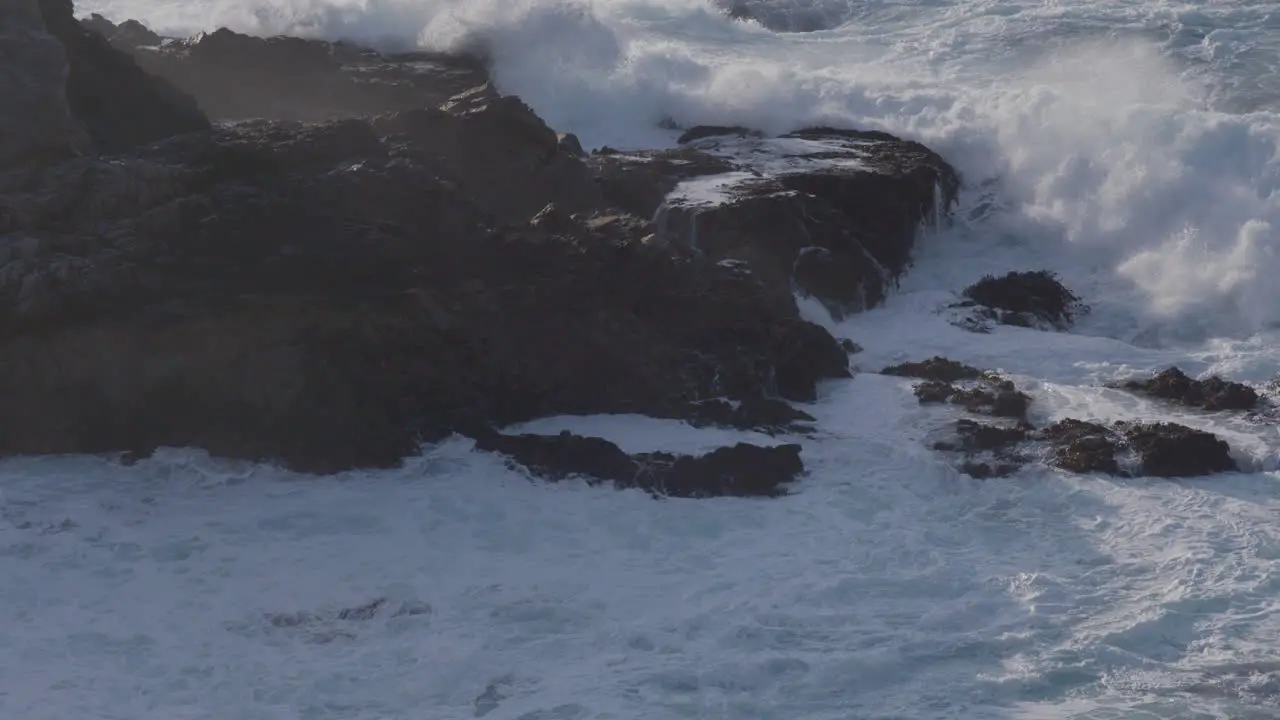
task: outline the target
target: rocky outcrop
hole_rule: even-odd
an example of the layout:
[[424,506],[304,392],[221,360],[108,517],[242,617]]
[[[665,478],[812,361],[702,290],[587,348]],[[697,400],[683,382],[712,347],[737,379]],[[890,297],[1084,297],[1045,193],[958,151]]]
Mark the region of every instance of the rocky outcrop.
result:
[[1011,272],[999,277],[988,275],[964,290],[962,295],[967,299],[951,307],[971,309],[971,313],[955,324],[977,332],[989,332],[993,323],[1043,329],[1065,330],[1070,327],[1078,316],[1090,309],[1050,271],[1028,272]]
[[486,86],[488,78],[482,59],[425,52],[386,54],[348,43],[333,43],[289,37],[256,38],[223,29],[186,39],[172,40],[161,45],[145,27],[133,21],[116,26],[101,18],[95,18],[90,25],[110,39],[116,47],[132,54],[142,67],[194,96],[205,113],[215,120],[269,119],[307,121],[333,120],[435,107],[468,90],[482,87],[491,97],[498,94]]
[[70,156],[87,147],[87,139],[71,114],[65,91],[68,74],[67,54],[60,42],[47,32],[37,0],[7,0],[0,10],[0,168],[28,162],[45,162]]
[[960,180],[951,166],[926,147],[881,133],[812,128],[769,139],[738,128],[695,128],[685,132],[690,144],[674,150],[627,152],[605,149],[592,155],[589,164],[596,170],[605,200],[642,217],[654,217],[661,239],[716,261],[740,265],[772,284],[793,286],[799,293],[817,298],[835,317],[877,306],[910,265],[914,242],[922,226],[942,221],[954,201]]
[[1260,399],[1258,393],[1250,386],[1225,380],[1215,375],[1202,380],[1195,380],[1189,377],[1178,368],[1171,367],[1146,380],[1127,381],[1120,386],[1125,389],[1187,406],[1211,411],[1224,410],[1251,410],[1258,406]]
[[86,28],[75,18],[71,0],[40,0],[40,9],[48,30],[65,48],[69,69],[65,84],[65,96],[72,114],[88,134],[97,150],[109,152],[121,151],[180,134],[208,129],[209,123],[192,98],[161,79],[149,75],[127,54],[114,48],[101,35]]
[[[584,153],[576,138],[554,132],[517,98],[500,96],[476,59],[425,54],[389,55],[345,44],[216,32],[183,41],[162,40],[136,23],[74,22],[66,0],[46,0],[41,9],[70,56],[67,105],[104,154],[43,161],[0,172],[0,454],[131,451],[142,454],[158,446],[199,446],[219,455],[277,461],[308,472],[393,465],[424,442],[460,432],[550,478],[578,474],[670,496],[777,495],[803,471],[799,445],[726,447],[702,457],[630,456],[600,439],[502,436],[487,428],[558,414],[635,413],[779,434],[807,432],[812,417],[790,403],[816,400],[819,381],[848,376],[848,347],[799,315],[793,292],[817,296],[835,315],[875,306],[908,266],[919,228],[944,218],[960,182],[952,168],[925,147],[885,135],[817,127],[773,138],[739,127],[689,129],[678,150]],[[1014,422],[1027,409],[1001,410],[1002,386],[981,372],[951,389],[971,411]],[[212,128],[185,93],[218,122]]]
[[[695,415],[692,402],[713,397],[814,399],[818,379],[846,375],[847,356],[834,339],[752,277],[672,252],[647,240],[644,222],[624,216],[574,215],[549,208],[528,222],[502,227],[484,206],[515,207],[497,191],[480,204],[429,160],[413,140],[457,123],[492,128],[519,127],[523,107],[500,99],[491,105],[416,112],[391,123],[401,134],[379,136],[383,124],[352,120],[308,126],[263,122],[171,139],[130,156],[87,158],[34,172],[0,176],[0,196],[12,212],[0,284],[0,453],[90,452],[191,445],[229,456],[280,460],[296,468],[319,471],[395,463],[424,439],[434,439],[476,422],[503,424],[554,414],[626,412],[675,417]],[[516,180],[539,169],[515,166],[510,183],[543,192],[540,202],[555,202],[564,187]]]
[[701,456],[677,456],[665,453],[647,453],[629,456],[616,445],[600,438],[577,436],[566,431],[554,436],[483,433],[476,436],[476,448],[506,455],[539,477],[552,480],[580,477],[592,483],[608,481],[620,488],[638,488],[655,495],[691,498],[727,496],[752,497],[775,497],[787,494],[787,487],[804,471],[800,446],[793,444],[765,447],[743,443],[721,448]]

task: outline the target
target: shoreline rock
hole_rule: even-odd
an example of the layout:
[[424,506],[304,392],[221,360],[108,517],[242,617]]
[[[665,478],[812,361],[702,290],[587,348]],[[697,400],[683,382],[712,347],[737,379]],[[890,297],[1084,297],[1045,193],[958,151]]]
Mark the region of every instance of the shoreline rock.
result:
[[[908,266],[917,233],[948,215],[961,181],[952,167],[925,146],[876,132],[811,127],[774,138],[740,127],[686,129],[680,149],[585,153],[575,138],[548,127],[521,99],[496,92],[482,58],[421,53],[383,53],[346,43],[245,36],[223,29],[185,39],[162,38],[139,23],[74,18],[70,0],[30,0],[64,54],[66,81],[46,81],[44,89],[84,139],[23,165],[0,160],[0,455],[117,452],[142,456],[161,446],[198,446],[216,455],[272,461],[309,473],[395,465],[426,443],[454,434],[563,414],[634,413],[780,435],[809,432],[813,417],[791,404],[816,401],[821,381],[849,377],[849,344],[801,318],[793,294],[816,296],[835,316],[876,306]],[[654,453],[625,461],[597,442],[602,465],[588,470],[612,478],[638,462],[642,472],[621,482],[672,495],[773,495],[803,471],[799,446],[722,448],[698,459]]]

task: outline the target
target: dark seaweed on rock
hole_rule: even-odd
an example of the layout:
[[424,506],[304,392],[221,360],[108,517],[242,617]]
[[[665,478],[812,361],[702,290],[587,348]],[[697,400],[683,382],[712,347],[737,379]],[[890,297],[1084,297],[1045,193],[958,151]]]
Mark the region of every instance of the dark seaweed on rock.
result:
[[989,318],[1007,325],[1032,327],[1039,323],[1062,329],[1069,327],[1078,316],[1088,311],[1088,306],[1081,302],[1080,298],[1062,284],[1054,273],[1041,270],[1028,272],[1010,272],[1003,276],[987,275],[963,291],[970,304],[975,304],[985,309]]
[[1125,389],[1172,401],[1184,405],[1212,411],[1221,410],[1252,410],[1258,405],[1259,396],[1253,388],[1244,384],[1225,380],[1217,376],[1212,376],[1203,380],[1193,380],[1176,367],[1171,367],[1146,380],[1127,381],[1121,386]]

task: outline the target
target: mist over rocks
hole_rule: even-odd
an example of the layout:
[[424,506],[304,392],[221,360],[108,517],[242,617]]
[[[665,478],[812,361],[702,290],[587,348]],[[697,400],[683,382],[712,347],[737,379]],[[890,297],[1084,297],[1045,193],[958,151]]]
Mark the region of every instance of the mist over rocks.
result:
[[[0,454],[149,451],[162,446],[196,446],[224,456],[274,461],[311,473],[396,465],[424,443],[460,432],[552,479],[572,473],[672,496],[777,495],[804,470],[799,445],[726,447],[702,457],[624,453],[603,438],[505,435],[491,429],[546,416],[633,413],[780,435],[804,435],[814,417],[791,404],[816,401],[821,381],[849,377],[849,348],[799,314],[794,294],[813,296],[835,317],[876,307],[910,266],[917,234],[946,220],[961,184],[957,172],[930,148],[881,133],[814,127],[774,137],[738,126],[685,128],[677,148],[584,151],[576,139],[549,127],[520,99],[496,91],[480,59],[421,53],[385,54],[346,43],[244,36],[223,29],[184,40],[159,38],[138,23],[75,22],[68,3],[51,0],[5,20],[6,43],[57,42],[64,52],[27,76],[46,78],[46,111],[69,119],[28,144],[40,153],[7,151],[0,178]],[[950,442],[975,477],[1006,475],[1029,461],[1028,443],[1051,441],[1027,421],[1031,397],[1003,378],[940,357],[883,371],[923,379],[914,390],[922,403],[950,405],[988,420],[958,422]],[[1170,425],[1062,436],[1058,465],[1111,470],[1108,449],[1135,448],[1152,475],[1229,470],[1218,442]],[[1068,322],[1077,300],[1050,275],[1032,273],[979,282],[969,294],[976,303],[1052,323]]]

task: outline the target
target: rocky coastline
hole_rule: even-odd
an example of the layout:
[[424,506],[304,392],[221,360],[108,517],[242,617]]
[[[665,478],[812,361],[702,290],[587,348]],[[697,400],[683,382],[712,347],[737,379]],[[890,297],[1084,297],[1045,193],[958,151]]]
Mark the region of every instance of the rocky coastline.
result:
[[[0,454],[147,452],[163,446],[198,446],[218,455],[279,463],[307,473],[394,466],[425,443],[460,433],[550,479],[580,474],[668,496],[777,495],[803,471],[800,445],[725,447],[704,457],[630,456],[599,438],[501,435],[494,428],[556,414],[633,413],[784,434],[804,433],[802,404],[817,399],[819,382],[848,377],[851,345],[801,317],[794,297],[812,296],[836,317],[875,308],[909,268],[920,227],[945,222],[961,185],[957,171],[928,147],[881,133],[805,127],[775,138],[740,128],[688,128],[676,149],[583,149],[575,137],[550,129],[525,103],[494,88],[482,58],[422,53],[385,54],[346,43],[243,36],[225,29],[186,39],[164,39],[138,23],[76,18],[70,0],[21,0],[0,15],[0,46],[20,61],[0,77]],[[1079,300],[1045,273],[1017,277],[1011,301],[992,277],[968,302],[992,305],[985,321],[1064,328]],[[953,387],[951,378],[937,401],[1004,408],[1015,398],[1018,412],[997,413],[1027,438],[1027,396],[994,379],[982,390]],[[1231,469],[1220,457],[1205,467]]]

